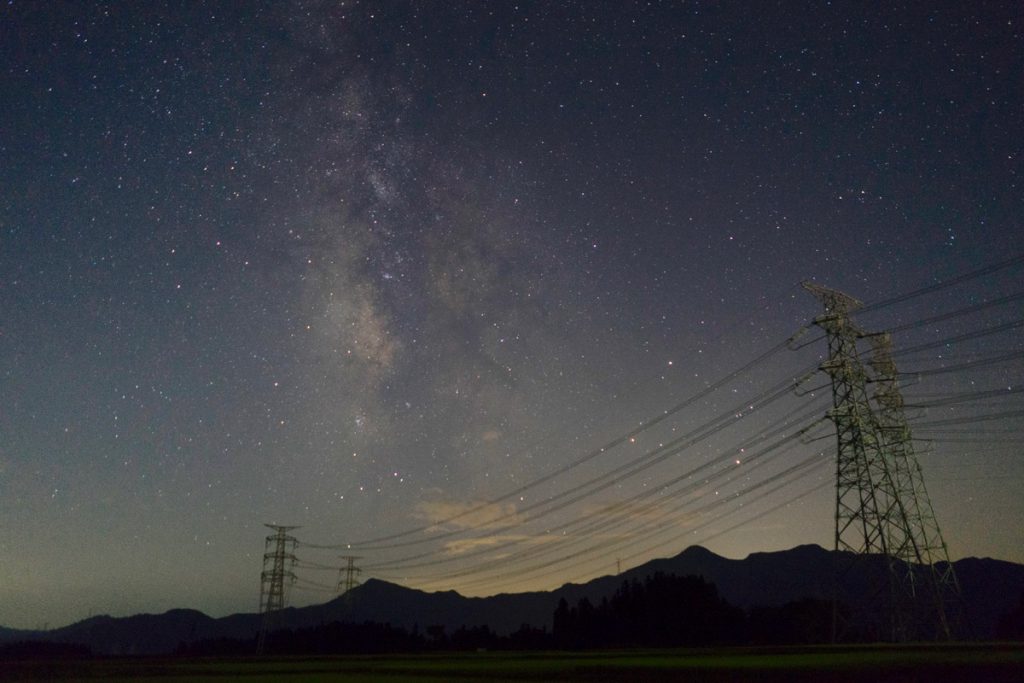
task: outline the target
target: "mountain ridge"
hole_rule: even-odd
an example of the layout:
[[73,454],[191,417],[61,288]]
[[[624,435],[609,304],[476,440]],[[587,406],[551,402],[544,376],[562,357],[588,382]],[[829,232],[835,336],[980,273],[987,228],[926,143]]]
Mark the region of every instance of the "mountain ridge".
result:
[[[831,599],[834,552],[809,543],[786,550],[750,553],[745,559],[724,558],[700,546],[691,546],[672,557],[655,559],[617,575],[601,576],[581,584],[567,583],[553,590],[468,597],[451,590],[431,593],[372,578],[348,593],[321,604],[286,608],[277,615],[277,628],[301,628],[338,621],[354,623],[377,622],[412,630],[438,625],[449,629],[487,625],[497,634],[509,634],[524,624],[550,629],[553,612],[561,599],[572,605],[584,597],[595,604],[614,593],[626,581],[639,581],[656,573],[701,576],[717,586],[720,596],[737,607],[774,606],[805,598]],[[216,618],[194,609],[178,608],[159,614],[144,613],[123,617],[95,616],[49,631],[0,628],[0,643],[21,640],[40,640],[87,645],[98,654],[165,654],[185,643],[214,638],[254,638],[263,617],[254,613],[238,613]],[[978,638],[992,637],[998,616],[1011,607],[1024,589],[1024,565],[988,558],[964,558],[954,563]],[[864,577],[853,577],[847,587],[850,595],[865,595],[867,589]],[[880,557],[866,559],[879,563]]]

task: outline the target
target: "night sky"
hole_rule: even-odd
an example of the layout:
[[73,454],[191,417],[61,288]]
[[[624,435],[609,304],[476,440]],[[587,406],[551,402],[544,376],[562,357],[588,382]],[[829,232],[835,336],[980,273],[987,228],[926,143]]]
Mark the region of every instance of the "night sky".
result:
[[[327,601],[345,554],[358,556],[363,576],[474,595],[544,588],[614,572],[700,544],[729,557],[833,540],[835,436],[824,417],[832,395],[821,372],[788,389],[828,351],[817,327],[779,347],[822,311],[801,280],[838,288],[868,304],[913,295],[857,316],[865,330],[892,329],[902,379],[916,448],[951,555],[1024,561],[1024,420],[1020,398],[1024,232],[1024,6],[1019,2],[333,2],[5,2],[0,20],[0,625],[51,628],[88,616],[193,607],[215,616],[257,609],[266,523],[301,525],[291,605]],[[680,438],[678,453],[656,450]]]

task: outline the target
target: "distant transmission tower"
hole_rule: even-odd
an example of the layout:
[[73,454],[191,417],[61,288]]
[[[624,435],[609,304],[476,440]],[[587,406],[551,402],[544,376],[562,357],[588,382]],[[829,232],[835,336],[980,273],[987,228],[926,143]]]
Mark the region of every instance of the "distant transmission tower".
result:
[[341,559],[346,560],[346,564],[339,571],[339,577],[337,589],[340,596],[347,593],[359,584],[357,576],[361,573],[361,569],[355,566],[355,561],[362,558],[355,556],[341,556]]
[[275,625],[278,612],[285,607],[286,590],[285,579],[290,583],[295,581],[295,574],[290,570],[296,559],[293,553],[297,540],[287,532],[300,527],[264,524],[276,533],[266,536],[261,585],[260,611],[262,618],[257,647],[258,653],[263,651],[267,634]]
[[[852,322],[849,315],[863,304],[844,293],[806,282],[803,286],[824,303],[825,313],[814,320],[826,333],[830,357],[821,367],[830,376],[833,390],[833,409],[829,412],[837,433],[837,473],[835,525],[836,575],[836,605],[833,616],[833,639],[849,638],[851,628],[861,629],[861,637],[903,641],[911,639],[952,637],[949,606],[959,598],[959,589],[926,492],[905,416],[888,334],[868,335]],[[867,605],[847,605],[855,611],[844,621],[838,609],[839,587],[856,565],[868,572],[879,565],[864,561],[871,555],[881,556],[884,575],[869,577],[875,588]],[[873,341],[872,375],[860,359],[857,342],[866,337]],[[874,384],[874,394],[868,396],[867,385]]]

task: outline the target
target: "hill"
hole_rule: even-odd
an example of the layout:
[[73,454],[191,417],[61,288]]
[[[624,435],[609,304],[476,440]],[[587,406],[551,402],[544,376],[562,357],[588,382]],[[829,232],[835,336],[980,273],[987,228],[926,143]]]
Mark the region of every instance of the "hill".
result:
[[[283,610],[278,619],[278,627],[297,628],[339,621],[357,623],[372,621],[410,629],[441,625],[450,632],[462,626],[488,625],[495,633],[507,634],[526,624],[549,629],[559,599],[574,604],[585,597],[595,604],[614,593],[624,580],[640,580],[657,572],[681,576],[698,575],[714,583],[725,600],[740,607],[775,606],[803,598],[830,599],[834,553],[810,544],[783,551],[755,553],[741,560],[726,559],[696,545],[673,557],[654,560],[616,576],[604,576],[582,584],[566,584],[553,591],[504,594],[481,598],[465,597],[453,591],[430,593],[372,579],[340,597],[323,604]],[[0,628],[0,643],[31,639],[87,645],[99,654],[159,654],[173,651],[180,643],[217,638],[251,638],[257,633],[261,619],[259,614],[238,614],[216,619],[194,610],[178,609],[157,615],[143,614],[120,618],[97,616],[52,631],[23,631]],[[954,563],[967,604],[969,618],[977,638],[992,638],[999,616],[1013,607],[1024,588],[1024,565],[989,559],[968,558]],[[863,597],[867,590],[865,573],[847,577],[846,594]]]

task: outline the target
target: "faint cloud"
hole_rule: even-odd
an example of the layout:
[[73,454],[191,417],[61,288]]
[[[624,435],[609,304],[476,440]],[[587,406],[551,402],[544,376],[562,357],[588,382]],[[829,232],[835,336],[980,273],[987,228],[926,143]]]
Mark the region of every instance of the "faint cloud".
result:
[[523,522],[522,516],[518,514],[514,503],[497,504],[481,501],[434,500],[419,502],[416,511],[417,516],[434,526],[434,530],[449,529],[484,528],[518,524]]
[[496,535],[478,538],[462,539],[446,542],[443,547],[442,553],[449,556],[464,554],[471,551],[483,548],[490,548],[507,543],[516,543],[527,537],[519,535]]
[[[459,555],[475,550],[515,544],[522,545],[535,546],[564,540],[563,537],[550,535],[536,536],[517,534],[508,534],[456,540],[445,543],[442,550],[443,554],[452,556]],[[508,553],[489,557],[497,560],[514,552],[510,550]]]

